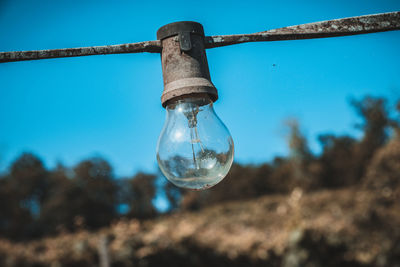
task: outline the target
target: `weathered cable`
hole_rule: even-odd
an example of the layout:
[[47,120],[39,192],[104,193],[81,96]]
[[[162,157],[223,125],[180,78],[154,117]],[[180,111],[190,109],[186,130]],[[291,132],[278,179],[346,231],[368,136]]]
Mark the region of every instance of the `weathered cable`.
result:
[[385,13],[346,18],[330,20],[287,27],[271,30],[250,34],[225,35],[206,37],[206,48],[211,48],[250,42],[272,41],[305,39],[322,38],[344,36],[371,33],[396,30],[400,30],[400,12],[391,12],[389,13]]
[[160,41],[146,41],[144,42],[123,44],[117,45],[100,46],[86,47],[75,48],[59,49],[43,50],[29,51],[5,52],[0,52],[0,63],[19,61],[31,60],[46,59],[54,58],[71,57],[86,56],[95,55],[118,54],[127,53],[139,53],[144,52],[157,53],[161,53],[161,45]]
[[[205,48],[212,48],[249,42],[273,41],[321,38],[344,36],[380,32],[396,30],[400,30],[400,12],[385,13],[345,18],[325,21],[305,24],[287,27],[255,33],[249,34],[225,35],[211,36],[205,37]],[[160,41],[146,41],[144,42],[102,46],[73,48],[31,51],[0,52],[0,63],[29,60],[69,57],[129,53],[138,53],[143,52],[160,53],[162,49]]]

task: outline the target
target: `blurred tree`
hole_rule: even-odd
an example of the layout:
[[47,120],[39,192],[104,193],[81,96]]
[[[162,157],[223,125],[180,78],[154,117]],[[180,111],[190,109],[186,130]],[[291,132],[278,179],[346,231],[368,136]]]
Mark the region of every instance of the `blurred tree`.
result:
[[269,179],[272,169],[267,163],[260,166],[249,165],[245,166],[234,163],[231,168],[231,169],[226,178],[223,179],[220,183],[208,190],[204,191],[198,191],[186,190],[182,191],[183,196],[182,197],[181,207],[185,210],[196,210],[208,205],[234,200],[247,199],[255,197],[274,191],[275,189],[270,187],[271,184]]
[[22,239],[26,237],[34,237],[38,234],[35,227],[34,220],[39,217],[43,203],[45,202],[49,195],[50,184],[48,172],[44,167],[42,161],[37,157],[30,153],[24,153],[11,164],[10,170],[9,174],[1,180],[2,184],[0,191],[0,197],[2,205],[0,216],[0,230],[5,236],[16,239]]
[[181,199],[183,194],[185,190],[176,186],[170,182],[168,181],[164,184],[163,189],[164,191],[169,203],[169,209],[170,211],[174,211],[178,209],[181,205]]
[[29,153],[24,153],[12,164],[11,169],[9,183],[10,188],[18,199],[24,203],[20,203],[26,206],[31,212],[34,217],[40,213],[40,207],[43,202],[48,196],[50,184],[48,172],[44,167],[42,161],[37,157]]
[[308,160],[313,157],[308,146],[308,143],[306,138],[302,132],[301,132],[299,123],[297,119],[292,118],[287,120],[286,119],[285,124],[288,130],[288,144],[290,151],[290,157],[296,161],[303,162]]
[[77,208],[80,205],[83,192],[72,180],[67,177],[70,170],[59,164],[54,170],[50,172],[50,176],[52,183],[50,198],[43,204],[38,224],[46,226],[46,228],[43,234],[54,234],[61,230],[66,230],[73,231],[75,227],[74,222],[75,218],[77,215]]
[[126,201],[129,207],[128,217],[132,217],[141,219],[145,219],[149,218],[154,217],[157,213],[152,202],[155,196],[156,190],[155,186],[155,182],[156,176],[154,175],[142,173],[137,173],[132,179],[128,180],[129,194],[126,198]]
[[363,130],[363,136],[360,142],[355,147],[353,156],[354,160],[355,178],[358,181],[363,177],[368,163],[377,149],[383,145],[388,139],[388,133],[391,122],[388,113],[386,100],[382,98],[375,98],[368,96],[358,101],[353,99],[351,103],[355,109],[356,113],[362,118],[363,122],[357,126]]
[[9,182],[10,176],[0,177],[0,235],[7,238],[19,240],[24,238],[28,234],[28,230],[33,220],[30,212],[28,208],[20,204],[20,200],[19,200],[11,189],[8,182]]
[[396,106],[396,110],[398,114],[397,115],[395,118],[392,122],[392,127],[393,127],[398,138],[400,138],[400,101],[399,99]]
[[83,218],[84,222],[87,227],[93,229],[107,225],[117,216],[117,187],[112,172],[112,168],[104,159],[98,158],[94,158],[80,162],[74,169],[74,177],[72,180],[74,185],[67,191],[70,198],[76,197],[79,199],[68,199],[69,205],[73,206],[76,216]]
[[323,152],[319,160],[322,170],[320,175],[323,185],[330,187],[346,186],[357,183],[364,175],[369,162],[374,154],[388,139],[389,126],[392,125],[392,121],[389,117],[388,113],[386,100],[379,98],[375,98],[368,96],[360,100],[352,100],[351,104],[354,108],[356,112],[362,119],[362,124],[355,125],[363,131],[363,135],[362,140],[358,141],[351,137],[347,136],[337,137],[330,134],[320,136],[319,139],[322,145]]
[[[198,197],[196,206],[208,205],[212,203],[217,203],[234,199],[244,199],[249,197],[249,195],[255,195],[254,189],[252,181],[254,180],[254,166],[244,166],[234,163],[231,168],[228,174],[220,183],[209,190],[203,193],[203,191],[197,192]],[[193,198],[192,202],[195,200]]]
[[319,136],[319,140],[322,146],[323,152],[319,158],[319,162],[321,166],[321,172],[319,173],[321,185],[328,187],[336,187],[354,183],[356,174],[355,172],[353,156],[354,150],[357,142],[354,138],[347,136],[338,137],[328,134]]
[[117,208],[117,189],[112,172],[112,168],[104,159],[98,158],[93,158],[80,162],[72,171],[60,165],[49,174],[53,184],[50,196],[42,208],[39,224],[47,227],[46,234],[53,234],[61,230],[67,230],[72,231],[84,227],[94,229],[108,225],[111,221],[117,217],[116,206]]
[[298,120],[294,118],[292,118],[285,121],[285,124],[288,130],[288,145],[290,153],[289,164],[292,166],[284,166],[291,169],[286,172],[291,174],[285,178],[288,184],[286,188],[290,190],[295,187],[309,188],[313,186],[317,182],[314,176],[310,173],[308,169],[309,165],[313,159],[313,156],[308,146],[307,140],[304,134],[301,130]]

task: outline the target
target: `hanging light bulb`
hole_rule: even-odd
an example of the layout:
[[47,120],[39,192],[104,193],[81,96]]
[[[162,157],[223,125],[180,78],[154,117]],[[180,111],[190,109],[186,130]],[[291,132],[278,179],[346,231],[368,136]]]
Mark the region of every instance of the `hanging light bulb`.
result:
[[204,46],[204,32],[201,24],[194,22],[176,22],[164,26],[157,31],[157,38],[162,41],[163,48],[162,53],[162,63],[164,83],[164,91],[162,95],[162,103],[167,111],[166,120],[157,145],[157,159],[160,169],[169,181],[180,187],[194,189],[204,189],[214,186],[226,176],[233,162],[234,148],[233,141],[228,130],[213,109],[213,103],[218,97],[217,90],[211,82]]
[[232,163],[234,150],[233,141],[227,128],[219,118],[213,108],[213,103],[207,95],[203,97],[187,98],[171,102],[166,108],[167,112],[165,124],[158,141],[157,150],[157,160],[162,172],[171,182],[180,187],[195,189],[204,189],[213,186],[222,180],[228,172]]

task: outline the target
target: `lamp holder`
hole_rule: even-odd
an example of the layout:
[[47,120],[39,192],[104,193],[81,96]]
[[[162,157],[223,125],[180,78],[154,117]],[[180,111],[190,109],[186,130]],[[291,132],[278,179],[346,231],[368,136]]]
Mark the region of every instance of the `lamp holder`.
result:
[[166,107],[169,101],[182,98],[208,95],[214,103],[218,98],[217,90],[211,81],[207,59],[205,49],[205,37],[203,28],[200,23],[188,21],[169,23],[161,28],[157,31],[157,39],[161,41],[162,45],[161,59],[164,85],[164,90],[162,94],[161,100],[163,107]]

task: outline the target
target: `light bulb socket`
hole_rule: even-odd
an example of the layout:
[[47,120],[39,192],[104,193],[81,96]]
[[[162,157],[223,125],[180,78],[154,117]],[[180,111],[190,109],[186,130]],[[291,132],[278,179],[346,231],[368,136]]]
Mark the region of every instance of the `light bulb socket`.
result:
[[169,101],[176,99],[181,99],[185,97],[192,97],[208,95],[214,103],[218,98],[218,93],[211,81],[206,54],[204,42],[205,37],[203,28],[200,23],[188,21],[169,23],[161,28],[157,31],[157,39],[162,41],[162,51],[161,56],[164,86],[164,90],[162,94],[161,100],[163,107],[166,107]]

